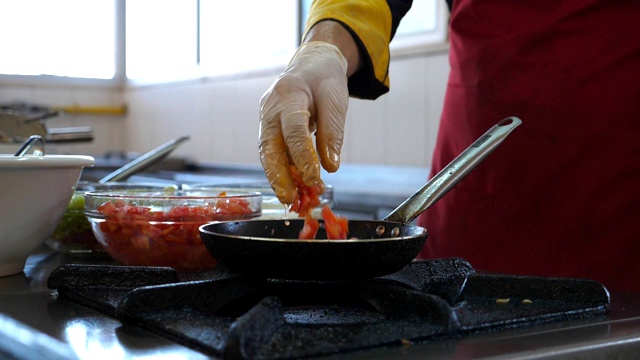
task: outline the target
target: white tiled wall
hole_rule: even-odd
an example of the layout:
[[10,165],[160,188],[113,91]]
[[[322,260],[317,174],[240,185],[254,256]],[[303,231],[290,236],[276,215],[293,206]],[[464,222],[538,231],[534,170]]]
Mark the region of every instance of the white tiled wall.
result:
[[[52,122],[55,126],[93,126],[97,139],[91,144],[60,146],[60,152],[99,154],[111,149],[144,152],[180,135],[190,135],[191,139],[172,154],[203,163],[259,164],[257,145],[259,122],[258,107],[259,99],[280,71],[275,71],[269,74],[240,79],[206,80],[177,84],[134,87],[118,92],[103,90],[71,89],[5,86],[0,83],[0,102],[19,100],[52,105],[118,105],[126,102],[128,111],[126,117],[78,116]],[[417,166],[429,166],[441,110],[448,71],[447,57],[445,52],[393,60],[390,67],[391,91],[375,101],[351,100],[347,118],[346,136],[342,159],[343,163],[366,163]]]
[[273,80],[272,76],[215,82],[206,82],[176,86],[147,87],[129,89],[126,94],[129,110],[126,132],[131,139],[135,139],[137,150],[151,148],[160,142],[182,135],[190,135],[191,139],[175,151],[196,161],[206,163],[237,163],[258,164],[257,145],[259,122],[259,98]]

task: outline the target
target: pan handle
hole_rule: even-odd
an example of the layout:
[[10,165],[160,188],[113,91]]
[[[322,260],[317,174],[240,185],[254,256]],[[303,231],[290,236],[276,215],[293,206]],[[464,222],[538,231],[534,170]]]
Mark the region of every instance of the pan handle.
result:
[[435,203],[466,176],[492,152],[510,133],[514,129],[523,122],[517,117],[508,117],[499,122],[480,137],[437,174],[433,177],[421,188],[389,214],[384,220],[394,222],[409,223]]
[[124,181],[132,175],[141,171],[158,162],[166,157],[177,147],[184,142],[191,138],[188,136],[184,136],[172,140],[144,154],[102,178],[97,182],[102,183]]

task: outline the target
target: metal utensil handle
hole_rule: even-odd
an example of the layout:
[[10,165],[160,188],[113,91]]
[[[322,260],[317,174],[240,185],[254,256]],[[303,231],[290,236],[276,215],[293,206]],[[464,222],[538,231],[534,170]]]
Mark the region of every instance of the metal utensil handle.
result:
[[185,136],[172,140],[144,154],[120,168],[99,180],[99,183],[104,183],[112,181],[122,181],[163,159],[172,151],[182,143],[190,138],[189,136]]
[[421,188],[388,215],[384,220],[405,223],[410,222],[436,202],[458,183],[490,154],[510,133],[514,129],[523,122],[517,117],[508,117],[495,125],[480,137],[430,180]]
[[33,156],[43,156],[45,151],[45,143],[41,136],[37,135],[32,135],[26,140],[20,148],[14,155],[18,157],[25,155],[29,150],[33,148]]

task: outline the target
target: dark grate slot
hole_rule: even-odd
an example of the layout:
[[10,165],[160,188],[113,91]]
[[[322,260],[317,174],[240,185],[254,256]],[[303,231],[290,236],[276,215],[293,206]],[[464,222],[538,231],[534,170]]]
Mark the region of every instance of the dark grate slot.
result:
[[134,267],[103,265],[80,265],[72,264],[58,267],[50,275],[48,279],[48,287],[57,290],[59,297],[68,299],[94,309],[109,316],[115,317],[115,311],[120,300],[128,293],[136,288],[161,284],[174,283],[179,281],[176,271],[170,268],[154,267]]
[[[400,344],[407,341],[427,341],[431,339],[506,328],[595,316],[606,313],[609,303],[609,294],[601,284],[587,280],[563,279],[476,274],[472,267],[463,259],[441,259],[429,261],[414,262],[392,275],[365,281],[343,282],[304,282],[257,279],[239,276],[221,268],[198,279],[198,275],[180,279],[170,269],[152,270],[142,267],[68,267],[55,271],[49,281],[50,287],[58,289],[59,296],[99,310],[116,317],[127,325],[141,327],[208,355],[229,358],[274,359],[329,355],[366,348]],[[134,283],[127,283],[123,278],[136,279]]]
[[502,275],[476,275],[470,277],[466,286],[461,296],[461,300],[456,312],[463,323],[470,329],[491,326],[517,326],[521,324],[529,324],[574,319],[604,314],[609,304],[609,293],[600,283],[591,280],[531,277]]

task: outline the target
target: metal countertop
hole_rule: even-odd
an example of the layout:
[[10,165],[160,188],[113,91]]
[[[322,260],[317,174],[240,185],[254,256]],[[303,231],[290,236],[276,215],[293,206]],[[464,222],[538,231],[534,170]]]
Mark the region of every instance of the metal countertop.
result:
[[[29,258],[24,273],[0,279],[0,314],[15,320],[26,327],[26,335],[44,335],[82,359],[163,359],[205,359],[204,355],[138,328],[129,327],[96,311],[68,301],[56,299],[56,292],[47,288],[47,280],[51,271],[61,265],[71,263],[98,264],[113,264],[109,259],[96,257],[75,257],[57,253],[46,247],[42,247]],[[640,294],[612,294],[610,311],[608,315],[590,319],[547,324],[538,326],[465,336],[454,339],[435,340],[403,346],[395,346],[365,350],[327,358],[354,359],[376,358],[381,359],[440,359],[494,358],[499,359],[578,358],[582,359],[637,358],[640,354]],[[0,331],[0,340],[7,341],[7,331]],[[31,344],[25,347],[33,352],[36,347]],[[7,326],[0,320],[0,329]]]

